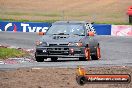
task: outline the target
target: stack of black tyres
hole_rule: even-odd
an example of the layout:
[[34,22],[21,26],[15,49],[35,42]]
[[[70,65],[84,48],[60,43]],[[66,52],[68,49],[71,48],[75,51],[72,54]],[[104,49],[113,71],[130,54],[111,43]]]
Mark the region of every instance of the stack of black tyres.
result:
[[129,15],[129,23],[132,24],[132,15]]

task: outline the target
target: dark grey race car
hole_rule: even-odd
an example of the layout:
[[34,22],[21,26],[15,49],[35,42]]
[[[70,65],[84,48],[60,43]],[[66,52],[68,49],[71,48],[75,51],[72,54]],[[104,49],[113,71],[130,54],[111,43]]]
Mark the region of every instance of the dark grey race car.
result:
[[36,43],[36,50],[35,55],[36,61],[41,62],[45,61],[44,60],[44,59],[51,58],[52,61],[57,61],[58,58],[79,58],[80,61],[90,60],[90,56],[92,60],[97,60],[101,57],[100,52],[99,42],[94,38],[94,35],[95,31],[91,23],[90,23],[83,21],[58,21],[52,24],[52,25],[47,31]]

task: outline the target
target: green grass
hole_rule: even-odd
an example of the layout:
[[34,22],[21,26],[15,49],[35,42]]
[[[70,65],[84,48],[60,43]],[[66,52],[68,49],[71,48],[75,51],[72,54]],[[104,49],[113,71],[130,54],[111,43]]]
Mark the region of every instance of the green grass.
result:
[[54,17],[58,17],[62,15],[58,13],[28,13],[16,12],[6,12],[3,14],[9,15],[22,16],[24,15],[29,16],[41,16]]
[[124,22],[95,22],[93,23],[100,24],[105,24],[118,25],[131,25],[131,24]]
[[29,20],[23,19],[19,20],[11,19],[4,19],[0,18],[0,21],[4,21],[17,22],[45,22],[52,23],[56,21],[59,21],[57,20]]
[[[0,18],[0,21],[4,21],[17,22],[45,22],[52,23],[56,21],[60,21],[58,20],[29,20],[23,19],[19,20],[11,19],[4,19]],[[107,24],[120,25],[132,25],[132,24],[130,24],[127,22],[114,22],[110,21],[112,22],[95,22],[93,23],[100,24]]]
[[13,49],[7,48],[0,48],[0,59],[4,59],[18,57],[22,57],[28,55],[27,53],[26,55],[26,53],[16,49],[11,48]]

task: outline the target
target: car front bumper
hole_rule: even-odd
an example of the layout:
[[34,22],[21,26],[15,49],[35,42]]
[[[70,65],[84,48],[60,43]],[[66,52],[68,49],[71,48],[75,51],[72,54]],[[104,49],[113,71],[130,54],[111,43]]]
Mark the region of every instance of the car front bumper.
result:
[[60,57],[61,59],[61,57],[65,58],[69,58],[70,56],[70,58],[85,57],[84,50],[85,52],[85,47],[72,47],[68,46],[70,47],[36,47],[36,51],[35,55],[37,56],[50,57],[48,58],[53,57]]

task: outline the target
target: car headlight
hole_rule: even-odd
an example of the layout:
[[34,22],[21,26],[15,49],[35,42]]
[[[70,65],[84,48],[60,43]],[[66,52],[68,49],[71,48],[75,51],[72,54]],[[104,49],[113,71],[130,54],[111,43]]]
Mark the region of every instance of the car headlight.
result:
[[43,46],[47,46],[47,43],[46,42],[42,42],[42,43]]
[[36,45],[41,45],[43,43],[40,41],[36,41]]
[[73,43],[70,42],[68,45],[69,46],[82,46],[83,44],[81,42]]

